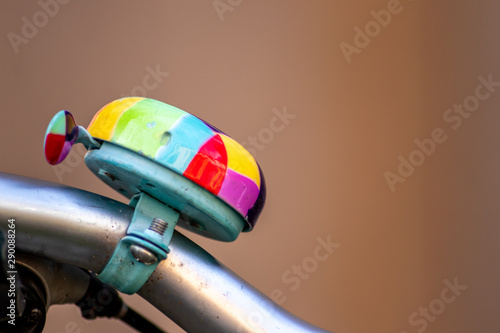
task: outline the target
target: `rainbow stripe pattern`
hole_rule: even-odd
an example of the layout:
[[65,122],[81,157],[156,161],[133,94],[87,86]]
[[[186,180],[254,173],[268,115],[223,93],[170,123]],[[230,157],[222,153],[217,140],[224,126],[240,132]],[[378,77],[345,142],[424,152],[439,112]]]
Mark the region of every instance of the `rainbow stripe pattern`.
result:
[[115,143],[139,153],[184,176],[220,198],[241,214],[250,225],[250,230],[254,225],[265,201],[265,183],[260,168],[255,160],[245,148],[228,136],[204,121],[178,108],[153,99],[138,97],[126,97],[107,104],[95,115],[88,128],[89,133],[95,138]]

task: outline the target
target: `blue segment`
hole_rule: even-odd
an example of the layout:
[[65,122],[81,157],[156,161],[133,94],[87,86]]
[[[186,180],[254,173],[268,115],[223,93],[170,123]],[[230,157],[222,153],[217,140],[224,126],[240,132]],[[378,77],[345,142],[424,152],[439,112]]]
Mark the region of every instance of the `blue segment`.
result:
[[215,135],[212,129],[199,119],[191,115],[185,115],[172,125],[169,132],[170,136],[169,140],[167,144],[159,148],[154,158],[158,162],[167,166],[182,175],[194,157],[202,146],[211,138]]

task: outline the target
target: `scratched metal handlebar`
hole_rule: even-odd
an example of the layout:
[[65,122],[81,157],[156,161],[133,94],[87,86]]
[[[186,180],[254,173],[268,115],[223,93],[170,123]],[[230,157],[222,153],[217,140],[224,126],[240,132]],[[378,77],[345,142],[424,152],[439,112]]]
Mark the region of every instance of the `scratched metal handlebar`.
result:
[[[148,281],[137,293],[188,332],[327,332],[302,320],[282,308],[234,273],[208,253],[180,233],[176,232],[169,246],[171,250],[166,260],[162,261]],[[125,234],[134,210],[127,205],[99,195],[70,187],[14,175],[0,173],[0,221],[6,221],[10,218],[16,218],[16,243],[18,251],[25,254],[49,259],[60,263],[71,264],[99,273],[103,270],[119,241]],[[6,231],[7,223],[0,223],[0,230]]]

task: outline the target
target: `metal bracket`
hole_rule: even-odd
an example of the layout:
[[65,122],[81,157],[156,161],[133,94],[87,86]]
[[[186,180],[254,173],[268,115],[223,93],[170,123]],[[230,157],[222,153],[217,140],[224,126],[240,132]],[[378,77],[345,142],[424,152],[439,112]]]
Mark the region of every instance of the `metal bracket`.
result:
[[127,294],[134,294],[143,286],[160,262],[166,258],[169,251],[168,246],[171,240],[175,226],[179,218],[179,213],[170,207],[145,193],[141,192],[132,198],[129,205],[135,208],[134,214],[127,230],[127,235],[121,239],[107,265],[97,277],[103,282],[112,285],[118,290]]

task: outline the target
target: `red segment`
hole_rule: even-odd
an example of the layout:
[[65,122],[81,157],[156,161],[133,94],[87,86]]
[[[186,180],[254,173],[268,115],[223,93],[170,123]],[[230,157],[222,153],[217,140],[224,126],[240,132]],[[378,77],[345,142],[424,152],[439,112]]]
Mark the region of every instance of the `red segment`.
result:
[[48,133],[45,139],[45,157],[49,164],[54,165],[58,163],[61,154],[65,143],[65,135],[54,134]]
[[227,153],[223,142],[219,135],[217,134],[205,143],[194,157],[186,169],[183,175],[214,194],[218,194],[226,174],[227,166]]

